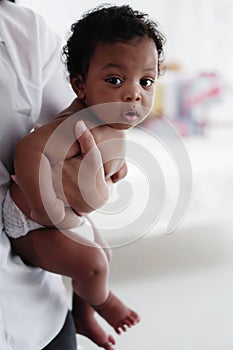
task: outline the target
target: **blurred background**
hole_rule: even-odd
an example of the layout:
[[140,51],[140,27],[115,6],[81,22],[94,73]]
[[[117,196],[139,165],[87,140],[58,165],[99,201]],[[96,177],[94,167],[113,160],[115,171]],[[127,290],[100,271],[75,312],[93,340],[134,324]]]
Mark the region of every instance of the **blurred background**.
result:
[[[147,12],[160,23],[167,38],[167,47],[166,54],[168,61],[175,62],[180,65],[192,70],[199,69],[215,70],[227,73],[232,72],[233,64],[233,49],[231,43],[233,28],[232,18],[233,4],[231,0],[189,0],[185,1],[181,0],[154,0],[152,4],[147,0],[144,1],[136,0],[126,2],[136,9]],[[65,38],[66,34],[71,23],[79,18],[83,12],[101,3],[101,1],[86,0],[85,2],[73,0],[62,1],[50,0],[16,0],[17,3],[33,8],[42,14],[50,24],[52,28]],[[111,2],[118,5],[127,3],[123,1]]]
[[[149,218],[141,214],[145,208],[150,188],[134,162],[129,160],[129,173],[124,181],[126,190],[129,186],[133,199],[127,210],[115,215],[102,211],[93,215],[100,228],[104,228],[106,238],[113,247],[113,260],[110,282],[114,290],[127,302],[141,314],[142,323],[122,336],[116,336],[117,343],[116,350],[140,349],[179,350],[233,350],[232,326],[233,322],[233,128],[233,0],[135,0],[126,2],[135,9],[149,13],[150,17],[157,21],[166,37],[164,68],[166,72],[159,79],[153,115],[144,122],[144,130],[133,130],[128,137],[144,147],[146,153],[150,152],[159,164],[166,187],[166,197],[161,212],[153,226],[146,230]],[[64,43],[68,37],[70,25],[80,17],[83,12],[101,3],[93,0],[78,1],[74,0],[18,0],[17,3],[31,8],[42,14],[49,26],[60,35]],[[163,116],[177,131],[172,133],[173,141],[181,138],[189,160],[178,166],[174,158],[161,141],[160,136],[166,132]],[[192,186],[192,194],[177,229],[171,234],[166,233],[167,225],[182,185],[190,196],[190,182]],[[79,337],[79,344],[86,350],[98,348],[84,337]],[[179,176],[190,165],[192,172],[187,182],[181,183]],[[111,236],[112,229],[118,227],[119,235]],[[114,4],[121,5],[124,1],[115,1]],[[110,332],[110,327],[100,320]],[[157,174],[144,174],[153,177]]]

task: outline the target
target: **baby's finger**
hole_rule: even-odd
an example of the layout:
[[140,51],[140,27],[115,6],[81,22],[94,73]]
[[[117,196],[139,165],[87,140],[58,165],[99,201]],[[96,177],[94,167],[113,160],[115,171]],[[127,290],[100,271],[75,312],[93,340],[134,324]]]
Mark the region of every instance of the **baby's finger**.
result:
[[117,173],[114,174],[111,178],[113,183],[115,183],[119,181],[124,178],[127,174],[127,165],[128,164],[124,163]]
[[34,129],[35,130],[39,129],[41,126],[40,124],[35,124]]

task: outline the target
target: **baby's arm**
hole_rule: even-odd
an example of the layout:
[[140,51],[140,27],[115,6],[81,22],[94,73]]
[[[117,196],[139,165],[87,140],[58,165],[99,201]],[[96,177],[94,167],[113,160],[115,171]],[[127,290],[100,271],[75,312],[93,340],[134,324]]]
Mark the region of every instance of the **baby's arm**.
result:
[[[31,209],[30,215],[33,220],[43,225],[52,225],[61,222],[65,217],[66,213],[63,201],[57,197],[53,187],[51,168],[52,163],[63,160],[67,157],[71,157],[80,152],[80,148],[78,142],[76,142],[74,134],[74,122],[64,128],[60,127],[63,119],[61,118],[39,128],[35,131],[24,137],[16,146],[15,161],[15,172],[18,183]],[[57,129],[56,134],[53,132]]]

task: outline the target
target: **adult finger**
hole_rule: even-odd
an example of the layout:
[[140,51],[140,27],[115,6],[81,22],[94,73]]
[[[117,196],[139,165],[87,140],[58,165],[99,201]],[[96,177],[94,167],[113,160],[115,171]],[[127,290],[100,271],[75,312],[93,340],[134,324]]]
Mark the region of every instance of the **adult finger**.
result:
[[100,151],[96,144],[95,140],[92,133],[87,127],[83,121],[80,121],[75,124],[75,135],[79,142],[83,159],[82,165],[80,166],[79,173],[79,184],[82,190],[86,192],[82,192],[84,198],[89,199],[90,205],[95,209],[101,206],[105,203],[109,196],[109,189],[105,179],[104,169],[101,155]]
[[75,125],[75,135],[80,145],[82,155],[86,155],[91,151],[93,152],[91,152],[96,158],[96,160],[101,160],[101,155],[99,150],[97,146],[94,138],[91,132],[87,127],[85,123],[81,120],[82,121],[78,121]]

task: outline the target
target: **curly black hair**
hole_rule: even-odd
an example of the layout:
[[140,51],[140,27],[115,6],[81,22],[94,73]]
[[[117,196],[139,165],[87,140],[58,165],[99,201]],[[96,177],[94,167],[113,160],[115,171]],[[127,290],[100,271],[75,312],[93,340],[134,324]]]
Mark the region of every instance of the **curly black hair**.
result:
[[80,74],[85,79],[89,66],[90,59],[98,43],[128,42],[136,37],[148,37],[154,40],[158,53],[158,73],[160,73],[160,64],[163,59],[163,48],[165,41],[164,35],[159,31],[157,23],[149,19],[147,14],[138,11],[134,11],[129,5],[113,6],[107,4],[103,4],[87,12],[76,22],[71,25],[71,34],[66,44],[63,48],[62,52],[70,77],[75,77]]

